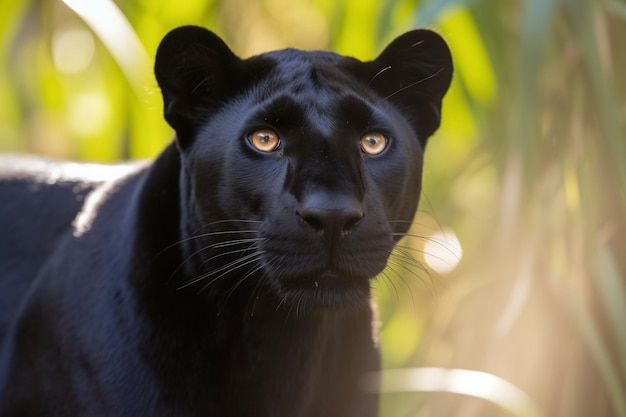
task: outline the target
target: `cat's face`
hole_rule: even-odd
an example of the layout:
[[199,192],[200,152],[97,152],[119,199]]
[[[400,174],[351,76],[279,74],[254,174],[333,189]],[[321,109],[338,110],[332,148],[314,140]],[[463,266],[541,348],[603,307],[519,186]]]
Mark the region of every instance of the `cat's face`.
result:
[[171,31],[158,49],[156,71],[165,99],[167,121],[175,128],[184,166],[184,186],[189,189],[188,200],[182,204],[189,233],[206,234],[191,251],[205,270],[205,286],[221,281],[232,281],[227,288],[251,284],[260,293],[271,292],[282,301],[311,306],[342,306],[368,299],[370,279],[383,270],[395,243],[410,226],[420,195],[423,152],[427,139],[439,125],[441,100],[448,87],[452,70],[448,48],[438,35],[428,31],[413,31],[397,39],[374,61],[365,63],[329,52],[277,51],[241,61],[214,34],[194,26]]

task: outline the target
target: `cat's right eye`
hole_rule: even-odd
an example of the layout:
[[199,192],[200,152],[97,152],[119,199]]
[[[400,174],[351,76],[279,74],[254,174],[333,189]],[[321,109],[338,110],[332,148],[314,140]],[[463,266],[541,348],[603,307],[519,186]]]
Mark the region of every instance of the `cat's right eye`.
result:
[[255,131],[249,136],[249,140],[252,146],[258,150],[267,153],[275,151],[279,149],[281,143],[278,134],[272,130],[268,129],[261,129],[256,131]]

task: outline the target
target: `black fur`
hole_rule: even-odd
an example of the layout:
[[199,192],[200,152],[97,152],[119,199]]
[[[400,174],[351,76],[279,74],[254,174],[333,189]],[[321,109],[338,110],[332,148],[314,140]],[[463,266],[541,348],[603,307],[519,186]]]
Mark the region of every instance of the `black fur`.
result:
[[[413,30],[392,42],[375,61],[365,62],[327,52],[279,51],[241,60],[214,34],[199,27],[183,27],[168,33],[158,49],[155,70],[164,97],[165,116],[178,137],[152,164],[103,167],[12,157],[0,159],[0,411],[2,416],[205,416],[364,417],[377,415],[377,396],[363,392],[360,381],[365,374],[380,369],[369,292],[369,281],[383,270],[396,241],[405,233],[414,215],[420,193],[423,150],[429,137],[439,125],[441,102],[451,80],[452,64],[447,46],[435,32]],[[280,138],[280,146],[266,154],[251,146],[250,135],[257,129],[272,129]],[[362,134],[373,131],[385,134],[389,146],[379,155],[366,155],[359,146]]]

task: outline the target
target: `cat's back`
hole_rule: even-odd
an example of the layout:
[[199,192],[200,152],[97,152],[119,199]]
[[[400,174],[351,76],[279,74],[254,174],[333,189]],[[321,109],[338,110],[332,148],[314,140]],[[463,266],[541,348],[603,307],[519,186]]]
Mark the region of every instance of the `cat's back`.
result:
[[47,247],[54,246],[55,241],[69,229],[77,214],[82,208],[89,193],[109,179],[117,177],[116,172],[120,170],[114,166],[57,161],[29,156],[0,156],[0,229],[3,237],[0,243],[0,264],[25,255],[31,260],[40,258]]
[[120,177],[129,170],[128,165],[107,165],[63,162],[29,156],[15,155],[0,156],[0,341],[11,318],[41,267],[53,254],[63,236],[73,233],[77,217],[88,200],[89,194],[103,185]]

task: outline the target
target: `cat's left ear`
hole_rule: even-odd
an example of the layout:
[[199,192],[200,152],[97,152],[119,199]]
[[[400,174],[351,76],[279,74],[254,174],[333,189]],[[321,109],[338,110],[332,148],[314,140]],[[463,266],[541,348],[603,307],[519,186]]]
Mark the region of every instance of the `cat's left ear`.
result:
[[441,102],[450,85],[453,71],[453,66],[450,51],[444,39],[432,30],[418,29],[404,34],[392,41],[374,61],[366,63],[367,68],[368,84],[376,90],[383,98],[396,104],[411,121],[422,145],[426,145],[426,141],[440,125],[441,113]]

